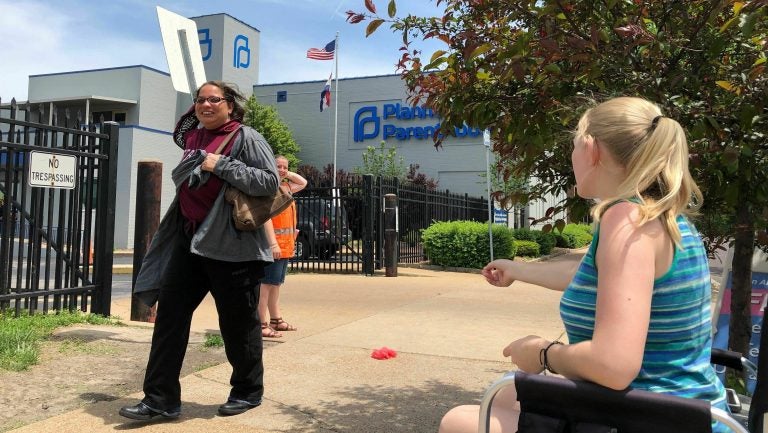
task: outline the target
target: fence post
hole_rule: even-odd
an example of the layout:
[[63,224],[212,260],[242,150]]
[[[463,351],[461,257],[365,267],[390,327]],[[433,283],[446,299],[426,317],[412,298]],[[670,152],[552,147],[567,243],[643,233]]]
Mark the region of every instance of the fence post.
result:
[[384,197],[384,214],[385,238],[384,242],[385,252],[384,258],[385,264],[385,276],[390,277],[397,277],[397,273],[399,245],[398,222],[397,216],[398,208],[398,197],[394,194],[386,194]]
[[[105,212],[98,216],[96,222],[95,244],[94,249],[94,280],[97,290],[92,299],[91,313],[108,316],[111,312],[112,276],[115,221],[117,170],[119,131],[119,124],[115,122],[103,122],[101,129],[106,131],[109,138],[103,142],[103,150],[107,155],[107,159],[99,162],[98,208]],[[87,254],[88,250],[82,253]]]
[[362,254],[363,260],[362,266],[364,275],[374,275],[374,245],[373,238],[375,230],[374,208],[376,197],[373,190],[373,176],[369,174],[363,175],[363,214],[364,228],[362,232],[362,236],[363,250]]
[[[137,171],[137,190],[135,219],[134,242],[132,286],[132,296],[134,293],[135,284],[144,256],[159,225],[162,176],[162,163],[158,161],[144,160],[138,162]],[[154,322],[156,307],[149,307],[133,295],[131,301],[131,321]]]

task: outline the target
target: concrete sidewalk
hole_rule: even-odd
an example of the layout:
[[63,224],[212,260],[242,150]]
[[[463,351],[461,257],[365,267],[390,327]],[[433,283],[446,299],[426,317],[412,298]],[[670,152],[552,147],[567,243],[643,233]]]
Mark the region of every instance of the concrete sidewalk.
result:
[[[281,305],[286,319],[299,328],[298,332],[283,332],[284,337],[265,348],[265,394],[262,406],[235,417],[218,417],[215,412],[229,393],[230,364],[212,367],[182,378],[182,415],[177,421],[150,423],[133,422],[116,415],[120,406],[133,404],[143,396],[140,392],[114,401],[101,402],[12,431],[17,432],[107,432],[127,430],[146,432],[214,432],[393,433],[436,432],[441,416],[454,405],[478,402],[486,386],[513,366],[500,353],[511,340],[534,333],[553,340],[564,332],[558,314],[559,293],[521,283],[502,289],[488,285],[479,274],[400,268],[398,277],[322,274],[290,274],[281,293]],[[194,332],[212,332],[218,329],[215,307],[209,296],[194,315]],[[112,315],[130,318],[130,299],[119,299],[112,304]],[[372,350],[384,346],[397,350],[397,358],[377,361],[370,357]],[[581,254],[568,254],[554,260],[580,260]]]

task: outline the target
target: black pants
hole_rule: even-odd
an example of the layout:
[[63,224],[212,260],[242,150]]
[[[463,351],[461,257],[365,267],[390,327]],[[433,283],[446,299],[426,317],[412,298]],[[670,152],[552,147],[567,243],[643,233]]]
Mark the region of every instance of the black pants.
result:
[[262,359],[263,344],[257,308],[259,300],[258,280],[263,276],[264,262],[225,262],[205,258],[189,252],[189,236],[180,230],[177,241],[168,247],[173,249],[173,257],[164,276],[164,284],[160,291],[150,353],[143,388],[145,395],[143,402],[154,409],[167,410],[178,408],[181,402],[180,372],[188,343],[192,317],[195,310],[210,290],[216,304],[221,332],[227,357],[232,367],[230,398],[256,402],[261,400],[263,393],[263,377],[264,369]]

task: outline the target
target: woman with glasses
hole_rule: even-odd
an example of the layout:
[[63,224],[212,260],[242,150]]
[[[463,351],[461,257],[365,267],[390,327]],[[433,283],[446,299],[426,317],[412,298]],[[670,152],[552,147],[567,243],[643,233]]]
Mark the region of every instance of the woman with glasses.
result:
[[193,107],[178,121],[173,139],[184,151],[181,161],[173,172],[177,195],[163,219],[144,259],[134,289],[137,297],[150,306],[157,302],[157,312],[151,348],[143,386],[145,397],[137,405],[120,408],[120,415],[134,420],[171,419],[180,416],[181,402],[180,373],[187,346],[193,312],[210,290],[215,301],[227,357],[233,368],[230,383],[232,387],[227,401],[217,409],[222,416],[239,414],[260,405],[263,393],[262,339],[257,309],[259,298],[258,280],[263,276],[265,263],[273,261],[268,236],[264,228],[254,231],[239,231],[233,226],[231,205],[223,198],[226,187],[233,187],[253,196],[270,196],[276,193],[279,182],[274,156],[270,146],[258,132],[241,124],[244,113],[241,103],[244,99],[233,86],[219,81],[208,81],[197,90]]

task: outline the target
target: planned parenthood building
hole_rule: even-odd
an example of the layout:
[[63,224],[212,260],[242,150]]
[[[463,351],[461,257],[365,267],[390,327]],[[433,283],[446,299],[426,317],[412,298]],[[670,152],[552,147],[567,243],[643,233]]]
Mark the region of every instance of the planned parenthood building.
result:
[[[351,171],[362,165],[362,155],[368,146],[378,147],[383,140],[387,148],[395,148],[406,164],[418,164],[420,172],[437,180],[441,189],[477,196],[486,195],[485,177],[486,159],[481,130],[464,127],[455,131],[457,136],[447,138],[440,149],[435,149],[431,137],[439,121],[434,111],[421,106],[412,107],[406,103],[405,85],[397,75],[339,79],[339,92],[332,86],[332,102],[328,109],[320,112],[320,95],[326,80],[292,83],[258,84],[259,30],[227,14],[216,14],[190,18],[196,22],[207,79],[219,79],[236,84],[246,96],[254,94],[261,103],[274,106],[290,128],[301,149],[298,156],[302,162],[320,168],[333,162],[333,145],[336,141],[336,168]],[[94,70],[45,73],[28,77],[28,101],[17,101],[20,108],[31,107],[30,121],[49,122],[54,113],[61,119],[67,111],[73,116],[79,112],[83,119],[114,121],[120,124],[119,137],[115,248],[132,248],[136,207],[136,174],[140,161],[158,161],[162,163],[161,215],[170,205],[175,194],[170,172],[181,158],[181,151],[172,141],[171,135],[178,117],[192,105],[190,95],[175,92],[169,73],[141,65],[134,65]],[[0,116],[7,116],[11,95],[1,95]],[[338,136],[333,136],[335,104],[338,104]]]
[[[383,140],[387,149],[395,148],[405,165],[418,164],[420,172],[437,180],[440,188],[459,193],[467,193],[472,196],[484,196],[486,192],[486,157],[480,129],[465,127],[455,130],[456,137],[446,137],[441,148],[435,149],[432,136],[439,123],[439,117],[429,108],[406,104],[406,87],[398,75],[379,76],[339,79],[339,91],[335,92],[335,81],[332,87],[332,102],[328,109],[320,112],[320,95],[326,80],[306,82],[254,85],[253,92],[259,102],[274,106],[290,128],[301,150],[298,156],[302,161],[320,167],[333,162],[335,140],[337,168],[349,171],[362,165],[362,155],[369,146],[378,148]],[[333,132],[336,121],[333,110],[338,103],[338,135],[334,137]]]

